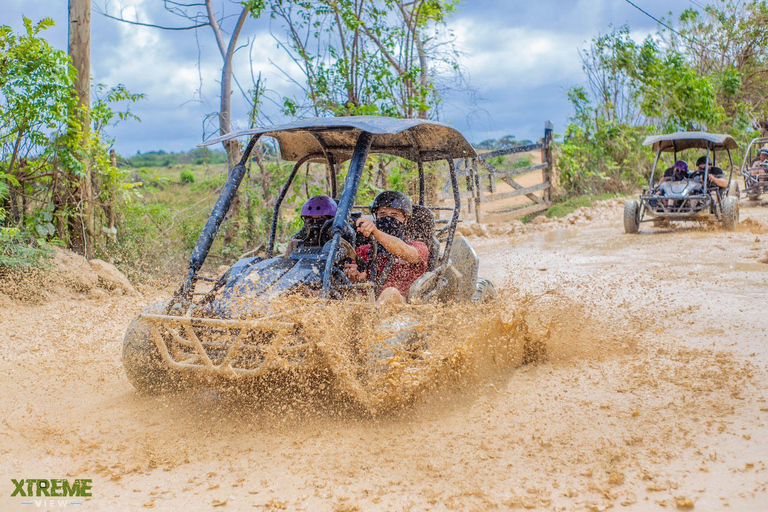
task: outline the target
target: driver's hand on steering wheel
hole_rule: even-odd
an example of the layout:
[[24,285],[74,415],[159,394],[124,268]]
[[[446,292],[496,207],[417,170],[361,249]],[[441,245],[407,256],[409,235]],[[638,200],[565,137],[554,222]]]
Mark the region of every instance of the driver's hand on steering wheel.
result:
[[345,265],[344,272],[347,277],[351,282],[355,283],[359,283],[363,282],[367,280],[367,272],[360,272],[356,263],[354,262],[347,262]]
[[369,237],[373,234],[378,230],[375,224],[374,220],[367,218],[359,218],[356,223],[357,231],[364,235],[364,236]]

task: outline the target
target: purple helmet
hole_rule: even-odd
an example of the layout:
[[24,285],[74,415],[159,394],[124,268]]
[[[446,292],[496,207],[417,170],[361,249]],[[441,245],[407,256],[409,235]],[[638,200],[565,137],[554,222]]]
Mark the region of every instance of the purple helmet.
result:
[[674,162],[673,169],[678,170],[685,172],[688,172],[688,167],[686,162],[681,160]]
[[301,217],[310,216],[335,216],[337,212],[337,203],[331,198],[325,195],[319,195],[311,198],[304,203],[301,210]]

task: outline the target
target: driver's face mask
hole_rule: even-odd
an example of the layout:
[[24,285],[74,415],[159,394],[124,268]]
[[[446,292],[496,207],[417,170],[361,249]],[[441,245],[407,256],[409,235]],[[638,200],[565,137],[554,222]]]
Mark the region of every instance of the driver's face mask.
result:
[[401,238],[405,235],[405,222],[400,221],[392,217],[385,216],[383,217],[377,217],[376,222],[376,227],[381,231],[387,234]]

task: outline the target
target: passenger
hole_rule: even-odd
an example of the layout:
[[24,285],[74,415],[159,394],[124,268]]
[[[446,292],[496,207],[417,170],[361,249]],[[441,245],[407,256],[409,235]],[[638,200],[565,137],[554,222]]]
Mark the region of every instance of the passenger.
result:
[[663,176],[659,182],[659,185],[666,182],[682,181],[688,178],[688,167],[686,162],[681,160],[677,160],[673,166],[669,168],[665,171]]
[[337,210],[337,204],[335,200],[325,195],[319,195],[311,198],[304,203],[300,212],[303,223],[302,229],[292,237],[285,251],[284,257],[288,258],[295,249],[300,246],[320,246],[320,232],[324,224],[329,220],[335,217]]
[[[728,181],[725,177],[724,171],[718,167],[712,166],[710,160],[708,176],[708,186],[714,185],[720,188],[724,188],[728,186]],[[698,171],[705,171],[707,164],[707,156],[701,156],[696,163]]]
[[[413,212],[412,200],[403,193],[392,191],[384,191],[375,198],[371,210],[376,220],[362,218],[357,221],[357,231],[367,237],[373,237],[380,245],[376,272],[378,277],[387,269],[390,257],[396,258],[381,288],[381,292],[377,298],[378,303],[403,303],[407,300],[410,287],[416,280],[426,272],[429,255],[429,248],[421,241],[405,239],[406,224]],[[370,279],[370,271],[360,272],[355,263],[347,263],[345,273],[352,283],[360,283]],[[370,256],[370,245],[367,244],[357,248],[357,254],[366,262]],[[382,253],[381,249],[387,252]]]
[[[673,165],[665,171],[663,177],[659,180],[658,187],[658,194],[664,196],[672,195],[672,183],[684,180],[688,178],[688,167],[686,161],[678,160]],[[670,207],[675,205],[674,200],[666,200],[665,204]]]

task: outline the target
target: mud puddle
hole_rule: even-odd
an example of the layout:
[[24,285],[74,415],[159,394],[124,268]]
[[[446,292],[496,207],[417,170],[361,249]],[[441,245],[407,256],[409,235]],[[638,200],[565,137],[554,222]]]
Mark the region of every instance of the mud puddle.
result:
[[[0,509],[25,509],[11,494],[11,478],[92,478],[94,495],[83,502],[82,509],[233,510],[450,510],[527,508],[546,510],[668,510],[693,505],[696,510],[762,510],[766,499],[768,450],[766,446],[768,334],[760,314],[758,257],[768,250],[762,236],[747,230],[734,233],[691,231],[653,232],[633,238],[622,233],[620,219],[580,227],[573,232],[520,239],[489,239],[476,244],[484,275],[503,288],[504,320],[518,336],[515,312],[523,312],[528,335],[547,342],[547,360],[532,365],[504,364],[427,390],[405,407],[375,418],[351,412],[328,396],[276,387],[258,398],[236,389],[191,390],[160,397],[137,396],[120,367],[121,337],[131,317],[163,295],[56,300],[34,306],[6,303],[0,314],[0,411],[4,412],[0,428]],[[460,328],[461,319],[441,320],[431,331],[453,336],[468,328],[486,338],[490,322],[483,315]],[[742,207],[742,216],[765,222],[766,213]]]

